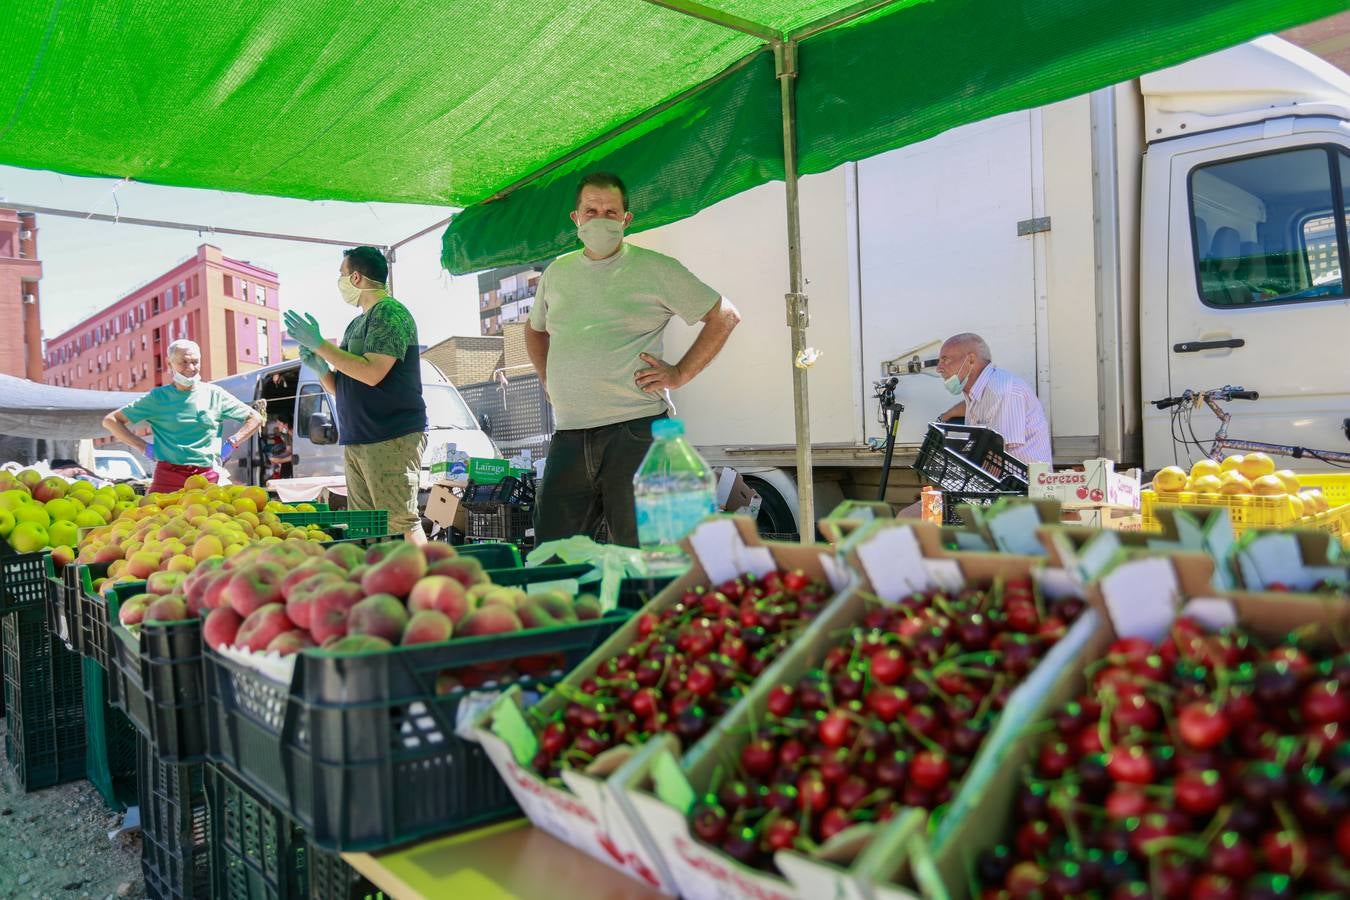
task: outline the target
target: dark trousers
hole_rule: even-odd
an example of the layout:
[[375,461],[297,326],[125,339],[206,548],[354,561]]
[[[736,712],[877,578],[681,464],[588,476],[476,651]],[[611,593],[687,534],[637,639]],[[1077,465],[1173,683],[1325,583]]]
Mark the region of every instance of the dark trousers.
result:
[[560,430],[555,433],[549,447],[543,480],[536,497],[535,518],[536,543],[579,535],[593,535],[601,520],[607,523],[611,542],[632,547],[638,546],[633,487],[633,478],[652,443],[651,424],[665,414],[590,429]]

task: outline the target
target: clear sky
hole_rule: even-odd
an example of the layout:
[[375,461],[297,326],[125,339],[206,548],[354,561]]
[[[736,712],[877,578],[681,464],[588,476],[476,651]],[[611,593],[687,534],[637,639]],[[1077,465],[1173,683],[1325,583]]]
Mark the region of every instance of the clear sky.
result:
[[[250,261],[278,273],[282,308],[314,313],[330,337],[340,337],[353,312],[342,302],[335,286],[342,247],[107,223],[38,214],[38,247],[44,274],[40,283],[43,336],[53,337],[191,255],[202,242],[218,245],[226,256]],[[455,210],[439,207],[376,203],[314,202],[196,189],[173,188],[71,176],[0,166],[0,207],[7,201],[87,212],[329,238],[378,245],[392,244],[450,215]],[[478,335],[477,276],[451,276],[438,265],[442,228],[398,250],[394,273],[394,294],[411,309],[418,323],[420,343],[431,345],[453,335]]]

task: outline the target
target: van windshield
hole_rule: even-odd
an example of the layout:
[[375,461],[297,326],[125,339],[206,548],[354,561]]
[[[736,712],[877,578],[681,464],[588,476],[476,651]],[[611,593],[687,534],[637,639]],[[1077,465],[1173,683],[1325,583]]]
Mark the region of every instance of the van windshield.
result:
[[478,423],[465,402],[452,386],[423,383],[423,396],[426,404],[429,428],[447,428],[478,429]]

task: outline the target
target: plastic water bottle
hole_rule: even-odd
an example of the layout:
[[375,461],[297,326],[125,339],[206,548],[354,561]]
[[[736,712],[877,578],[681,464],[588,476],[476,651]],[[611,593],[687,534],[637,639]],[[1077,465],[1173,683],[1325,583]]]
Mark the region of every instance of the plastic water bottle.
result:
[[701,521],[716,512],[716,484],[709,465],[684,438],[684,426],[678,419],[657,419],[652,426],[653,443],[634,477],[634,492],[639,543],[649,575],[656,576],[678,572],[688,565],[688,560],[678,543]]

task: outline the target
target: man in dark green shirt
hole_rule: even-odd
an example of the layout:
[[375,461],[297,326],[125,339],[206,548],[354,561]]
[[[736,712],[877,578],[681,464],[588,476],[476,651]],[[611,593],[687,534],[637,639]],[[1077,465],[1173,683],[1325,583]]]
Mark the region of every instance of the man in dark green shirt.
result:
[[426,444],[427,414],[422,392],[416,323],[407,309],[387,293],[388,260],[374,247],[359,247],[344,252],[338,286],[344,301],[362,311],[348,326],[340,348],[325,340],[314,317],[289,311],[284,316],[288,333],[300,343],[302,359],[320,374],[324,387],[336,396],[340,442],[343,446],[349,506],[354,509],[387,509],[391,531],[403,532],[408,541],[425,542],[417,503],[422,459]]

